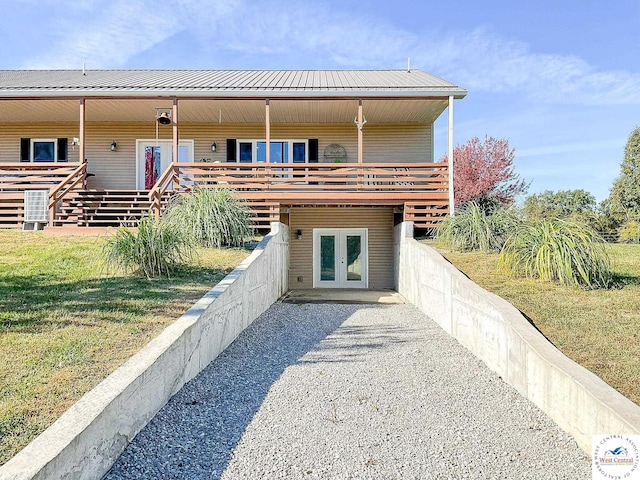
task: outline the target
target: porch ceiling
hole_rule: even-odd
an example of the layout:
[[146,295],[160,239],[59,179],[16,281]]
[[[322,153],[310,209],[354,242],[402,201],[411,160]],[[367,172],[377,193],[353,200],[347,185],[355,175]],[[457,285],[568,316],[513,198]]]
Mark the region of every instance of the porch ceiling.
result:
[[[270,115],[271,123],[279,124],[352,123],[357,114],[358,101],[354,99],[338,100],[307,99],[295,100],[276,100],[270,100]],[[250,123],[257,124],[265,122],[265,100],[215,99],[179,99],[179,123]],[[414,124],[431,123],[447,108],[447,99],[363,99],[363,113],[369,124],[410,123]],[[77,123],[79,119],[79,101],[66,99],[20,99],[0,100],[0,123],[56,123],[60,122]],[[166,99],[97,99],[87,98],[86,105],[86,122],[133,123],[153,122],[156,108],[171,108],[171,101]]]

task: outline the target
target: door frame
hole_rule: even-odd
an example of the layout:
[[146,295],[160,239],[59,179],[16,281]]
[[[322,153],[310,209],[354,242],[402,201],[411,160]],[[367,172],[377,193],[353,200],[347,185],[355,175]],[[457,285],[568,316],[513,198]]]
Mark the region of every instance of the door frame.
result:
[[[368,256],[368,228],[313,228],[312,256],[313,262],[313,288],[368,288],[369,261]],[[362,239],[361,247],[362,257],[362,280],[356,283],[350,285],[347,279],[346,262],[342,259],[346,253],[346,237],[349,235],[360,235]],[[336,280],[332,281],[326,281],[320,280],[320,275],[321,271],[320,266],[320,237],[323,235],[334,235],[336,238],[336,249],[335,253],[336,263]],[[344,265],[344,271],[340,266]]]
[[[145,190],[139,186],[144,184],[144,155],[141,151],[142,146],[149,145],[155,146],[156,144],[163,145],[171,144],[171,150],[173,146],[173,140],[169,139],[136,139],[135,163],[136,177],[136,189]],[[187,140],[179,139],[179,148],[186,146],[189,150],[189,159],[187,160],[190,164],[194,162],[194,152],[195,144],[194,140],[185,139]],[[160,176],[164,173],[164,169],[160,172]],[[170,161],[167,166],[171,163]]]

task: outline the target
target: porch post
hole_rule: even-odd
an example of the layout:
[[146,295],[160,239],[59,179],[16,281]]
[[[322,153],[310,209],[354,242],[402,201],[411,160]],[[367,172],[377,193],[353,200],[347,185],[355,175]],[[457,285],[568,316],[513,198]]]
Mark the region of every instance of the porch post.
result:
[[363,163],[363,136],[362,132],[363,122],[363,102],[360,98],[358,108],[358,116],[357,120],[358,130],[358,163],[361,164]]
[[453,153],[454,149],[453,144],[453,105],[454,97],[449,95],[448,100],[448,175],[449,212],[450,216],[454,216],[454,165],[454,160]]
[[265,99],[265,125],[266,133],[265,131],[266,145],[266,164],[270,164],[271,160],[270,159],[270,103],[269,99]]
[[86,161],[85,154],[86,151],[85,146],[85,97],[80,98],[79,109],[79,162],[82,163]]
[[179,132],[178,127],[178,100],[175,96],[173,99],[172,112],[172,121],[173,133],[172,131],[173,139],[173,149],[172,162],[177,163],[178,161]]

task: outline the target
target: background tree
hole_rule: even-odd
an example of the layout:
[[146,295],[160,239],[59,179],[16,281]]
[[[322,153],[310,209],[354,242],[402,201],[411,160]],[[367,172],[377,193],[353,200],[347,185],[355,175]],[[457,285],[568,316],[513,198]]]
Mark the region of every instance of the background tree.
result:
[[[516,196],[527,191],[528,185],[514,170],[513,162],[515,155],[515,150],[510,148],[507,140],[486,136],[483,142],[477,137],[472,138],[465,144],[456,146],[454,150],[454,188],[455,206],[461,206],[472,201],[477,203],[482,209],[491,210],[499,206],[508,206],[512,204]],[[446,154],[441,161],[447,161]]]
[[619,224],[626,221],[640,218],[640,126],[636,126],[629,136],[624,151],[624,157],[621,164],[620,173],[614,182],[609,197],[606,201],[611,215]]
[[528,218],[544,219],[576,217],[586,220],[592,219],[596,214],[596,201],[594,196],[590,193],[581,189],[574,190],[563,190],[555,191],[547,190],[541,193],[532,195],[526,198],[524,205],[524,211]]

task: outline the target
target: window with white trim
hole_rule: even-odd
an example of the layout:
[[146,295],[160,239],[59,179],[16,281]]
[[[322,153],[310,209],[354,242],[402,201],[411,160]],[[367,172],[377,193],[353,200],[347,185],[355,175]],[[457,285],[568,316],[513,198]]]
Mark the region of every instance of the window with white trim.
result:
[[[308,163],[308,140],[270,140],[270,159],[271,163]],[[242,163],[266,163],[266,140],[237,140],[238,150],[238,161]]]
[[30,151],[31,155],[30,161],[35,162],[54,162],[58,161],[57,154],[58,148],[57,139],[31,139],[31,147]]

